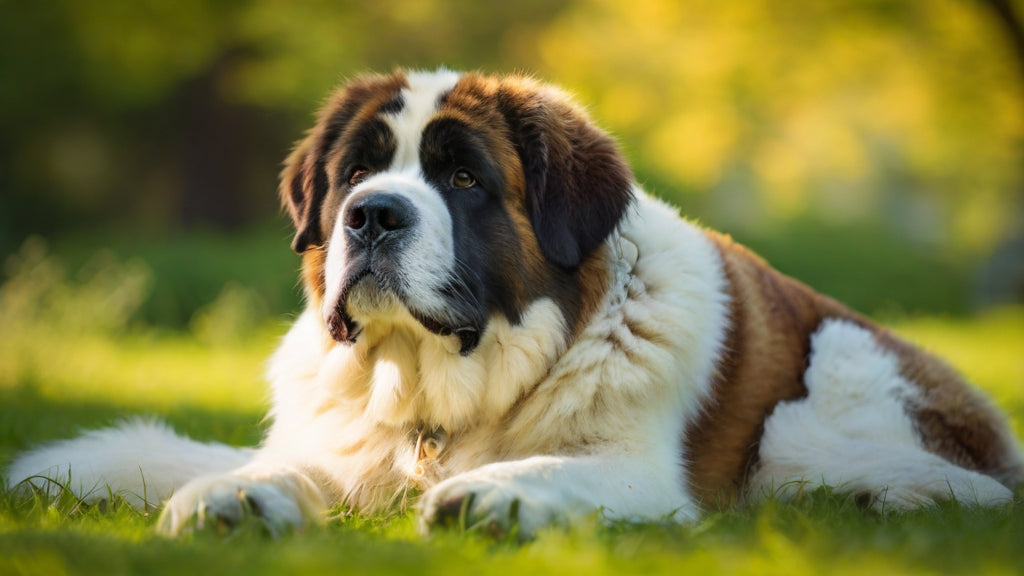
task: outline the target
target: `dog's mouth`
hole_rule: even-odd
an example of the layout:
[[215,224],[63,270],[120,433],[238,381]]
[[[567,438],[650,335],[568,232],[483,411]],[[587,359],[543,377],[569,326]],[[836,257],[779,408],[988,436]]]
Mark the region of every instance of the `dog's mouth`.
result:
[[464,356],[469,354],[479,344],[480,332],[479,327],[467,325],[456,327],[451,327],[431,318],[419,315],[413,312],[413,316],[429,331],[440,336],[449,336],[454,335],[459,338],[460,346],[460,354]]
[[369,266],[364,266],[347,276],[338,300],[332,309],[327,312],[325,320],[329,333],[334,340],[341,343],[354,344],[362,330],[361,326],[352,318],[348,311],[348,302],[354,288],[371,275]]
[[479,343],[482,323],[468,318],[460,318],[453,307],[447,311],[444,318],[425,312],[410,298],[401,281],[391,271],[380,266],[375,266],[368,262],[362,262],[351,268],[345,279],[337,301],[324,317],[331,338],[340,343],[355,344],[363,332],[364,325],[354,317],[358,316],[364,322],[380,321],[396,312],[396,306],[403,306],[415,320],[431,333],[443,337],[456,336],[460,342],[460,355],[469,355]]

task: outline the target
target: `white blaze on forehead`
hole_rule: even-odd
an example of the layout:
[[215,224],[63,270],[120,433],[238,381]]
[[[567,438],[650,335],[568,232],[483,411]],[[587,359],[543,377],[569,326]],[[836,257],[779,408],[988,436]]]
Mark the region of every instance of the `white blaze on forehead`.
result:
[[[416,217],[413,226],[404,232],[409,241],[390,250],[390,257],[398,260],[395,280],[403,304],[410,310],[440,322],[454,322],[467,320],[453,317],[450,298],[445,291],[455,273],[455,252],[451,217],[446,203],[438,191],[425,180],[419,160],[419,149],[423,130],[436,113],[441,96],[453,89],[461,75],[447,70],[433,72],[414,72],[407,75],[408,87],[401,91],[403,106],[398,112],[380,116],[392,130],[396,145],[394,158],[389,168],[375,173],[353,188],[342,204],[329,242],[325,268],[326,294],[323,313],[328,316],[340,300],[346,279],[352,272],[348,267],[350,256],[344,214],[350,206],[367,196],[380,193],[400,196],[409,202]],[[348,302],[348,311],[356,321],[365,322],[375,313],[388,310],[376,310],[357,300]]]
[[412,72],[407,75],[408,87],[402,90],[403,107],[397,114],[387,114],[383,117],[393,131],[397,144],[397,148],[390,170],[403,170],[419,167],[419,149],[422,131],[436,112],[440,96],[453,89],[460,77],[459,73],[443,69],[433,72]]

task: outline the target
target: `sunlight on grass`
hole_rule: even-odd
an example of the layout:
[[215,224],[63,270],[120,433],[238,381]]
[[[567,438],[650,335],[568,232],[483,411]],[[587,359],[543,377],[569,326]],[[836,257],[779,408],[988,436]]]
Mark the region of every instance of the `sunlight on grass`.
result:
[[130,410],[165,411],[183,403],[210,408],[225,408],[235,411],[257,412],[267,407],[262,372],[266,358],[272,350],[278,328],[272,328],[246,344],[213,348],[200,344],[191,336],[174,334],[127,336],[115,339],[88,336],[36,351],[42,354],[26,353],[15,359],[5,358],[4,369],[0,376],[0,389],[30,384],[40,396],[62,401],[85,399],[108,403]]
[[[66,494],[54,500],[0,491],[0,574],[89,574],[112,573],[177,574],[193,572],[264,574],[291,573],[325,574],[334,573],[395,574],[442,572],[452,575],[503,574],[786,574],[1018,574],[1024,572],[1020,535],[1024,533],[1024,502],[1004,510],[973,510],[953,503],[904,515],[867,513],[851,500],[820,489],[809,491],[790,505],[769,501],[745,510],[714,512],[695,525],[607,523],[596,517],[569,527],[550,528],[529,544],[490,540],[481,534],[443,533],[426,540],[417,534],[413,511],[372,518],[338,513],[324,526],[272,541],[255,529],[224,537],[202,533],[175,540],[158,537],[152,529],[156,514],[135,512],[116,499],[102,506],[87,506]],[[6,286],[0,297],[0,397],[0,462],[37,442],[66,436],[134,414],[157,415],[191,436],[249,446],[259,440],[259,421],[267,408],[263,364],[287,326],[284,320],[256,324],[244,315],[253,302],[245,292],[227,290],[197,317],[191,333],[160,330],[128,322],[138,295],[129,291],[97,313],[95,277],[70,282],[42,259],[25,273],[36,280],[36,293]],[[1019,436],[1024,433],[1024,309],[1006,308],[970,318],[903,318],[888,322],[896,332],[946,358],[1010,413]],[[92,305],[73,326],[55,322],[67,310]],[[102,267],[102,282],[117,282],[119,274],[139,274],[138,270]],[[223,333],[210,330],[210,322],[236,327]]]
[[[267,322],[255,299],[241,289],[227,290],[208,306],[200,310],[193,333],[156,329],[133,320],[146,295],[149,273],[143,263],[123,264],[110,257],[97,258],[72,277],[58,259],[48,256],[42,241],[30,241],[6,263],[10,278],[0,288],[0,433],[7,442],[0,443],[0,459],[29,444],[75,433],[78,428],[107,425],[118,418],[134,414],[159,415],[194,436],[250,444],[258,438],[257,424],[265,413],[267,393],[262,374],[265,360],[286,328],[286,321]],[[219,325],[215,332],[207,326],[212,319]],[[246,307],[254,312],[246,317]]]

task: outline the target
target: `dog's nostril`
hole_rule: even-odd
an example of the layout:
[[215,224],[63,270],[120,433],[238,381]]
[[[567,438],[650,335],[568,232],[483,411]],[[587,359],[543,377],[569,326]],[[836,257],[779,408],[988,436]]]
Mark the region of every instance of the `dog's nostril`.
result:
[[345,213],[345,226],[354,230],[361,230],[365,225],[367,220],[365,211],[362,207],[354,206]]
[[387,231],[391,231],[406,227],[407,224],[402,216],[395,211],[383,207],[378,216],[378,219],[382,228]]

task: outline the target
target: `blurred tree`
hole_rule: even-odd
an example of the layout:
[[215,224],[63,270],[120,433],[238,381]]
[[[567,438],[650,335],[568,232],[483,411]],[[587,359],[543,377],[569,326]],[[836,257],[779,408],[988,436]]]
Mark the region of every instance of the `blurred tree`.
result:
[[986,3],[991,7],[1003,28],[1014,51],[1022,78],[1024,78],[1024,23],[1022,23],[1016,8],[1011,0],[986,0]]
[[345,76],[364,70],[402,66],[504,67],[507,39],[542,25],[562,8],[564,1],[526,0],[515,4],[495,5],[470,1],[402,0],[396,2],[244,0],[162,2],[158,0],[60,0],[24,3],[0,0],[0,107],[0,153],[3,163],[0,178],[0,247],[10,247],[28,234],[116,224],[154,228],[205,225],[228,227],[276,215],[276,172],[290,145],[308,125],[311,109]]
[[[50,233],[72,227],[103,225],[113,222],[160,226],[191,221],[185,189],[212,199],[223,191],[238,198],[236,188],[223,182],[246,182],[242,172],[258,168],[272,181],[281,148],[274,133],[263,129],[219,94],[215,84],[233,43],[221,34],[233,14],[244,2],[94,2],[68,0],[56,2],[24,3],[5,7],[6,18],[0,19],[0,77],[5,87],[0,142],[6,166],[2,210],[8,217],[5,236],[19,237],[32,232]],[[264,217],[275,202],[253,198],[264,210],[254,212]],[[217,221],[215,210],[202,209],[215,224],[234,224],[238,219]],[[245,212],[251,202],[236,204],[246,218],[257,214]],[[218,142],[211,151],[210,140]]]
[[280,159],[309,122],[310,112],[336,82],[358,71],[406,66],[532,70],[579,93],[601,122],[620,137],[642,180],[657,192],[683,202],[690,213],[738,231],[784,230],[796,217],[844,223],[882,219],[890,229],[908,241],[977,259],[1020,230],[1024,198],[1024,82],[1019,0],[838,0],[831,2],[672,0],[524,0],[514,3],[483,3],[470,0],[311,1],[261,0],[53,0],[49,2],[0,1],[0,192],[0,246],[9,246],[29,233],[114,224],[166,229],[184,225],[236,226],[276,214],[275,178]]
[[990,248],[1015,225],[1010,207],[1021,202],[1020,148],[1024,138],[1024,92],[1010,46],[998,34],[983,5],[955,0],[932,0],[910,3],[880,0],[782,3],[758,0],[737,3],[649,0],[621,3],[609,1],[581,2],[539,35],[536,56],[550,75],[573,85],[630,147],[634,160],[663,193],[683,187],[686,203],[742,226],[770,225],[807,211],[839,222],[881,214],[908,236],[943,243],[952,240],[970,253]]
[[[1018,201],[1015,211],[1016,227],[996,249],[982,270],[979,283],[979,299],[984,302],[1024,302],[1024,202]],[[1016,7],[1011,0],[987,0],[1003,30],[1015,54],[1021,79],[1024,79],[1024,24]],[[1020,163],[1018,167],[1024,167],[1024,146],[1019,146]],[[1017,184],[1024,188],[1024,177]],[[1020,106],[1024,108],[1024,100],[1020,100]],[[1024,197],[1024,189],[1020,194]]]

